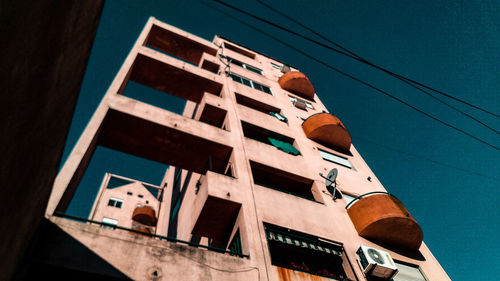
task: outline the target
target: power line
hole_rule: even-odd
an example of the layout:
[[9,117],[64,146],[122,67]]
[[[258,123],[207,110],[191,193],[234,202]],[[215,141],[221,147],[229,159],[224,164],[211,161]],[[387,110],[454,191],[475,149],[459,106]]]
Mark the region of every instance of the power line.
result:
[[[419,86],[423,87],[467,105],[492,115],[500,118],[500,115],[498,115],[489,111],[452,96],[443,92],[416,81],[398,74],[396,74],[388,70],[370,62],[344,47],[320,34],[310,28],[287,16],[261,1],[257,0],[258,2],[305,28],[332,44],[342,49],[341,51],[318,41],[272,22],[241,9],[220,0],[213,0],[216,2],[229,8],[244,14],[257,20],[294,35],[325,48],[363,63],[380,70],[406,83],[413,83]],[[450,106],[453,109],[469,117],[498,134],[499,132],[473,117],[465,113],[454,107]],[[415,88],[421,91],[423,89]],[[440,101],[441,103],[445,103],[444,101]]]
[[445,167],[461,171],[469,174],[478,176],[493,180],[500,182],[500,178],[498,178],[490,176],[477,172],[458,167],[445,163],[438,161],[425,157],[415,154],[414,154],[398,149],[372,141],[357,135],[353,135],[356,139],[374,145],[402,154],[408,156],[417,158],[422,160],[425,161]]
[[[360,83],[401,103],[430,118],[446,126],[464,134],[472,138],[497,150],[500,150],[500,148],[481,139],[467,132],[448,123],[443,121],[438,118],[431,115],[406,102],[375,86],[356,77],[330,65],[308,54],[260,29],[247,23],[242,21],[236,17],[229,14],[205,2],[200,0],[200,2],[206,5],[211,8],[216,10],[223,14],[244,25],[268,37],[314,61],[340,74]],[[219,2],[219,0],[215,0],[215,1]]]
[[[420,91],[448,107],[462,114],[479,123],[485,127],[491,130],[497,134],[500,134],[500,132],[469,114],[466,113],[455,107],[436,97],[430,93],[419,87],[424,87],[439,93],[440,91],[434,89],[426,86],[401,75],[394,73],[371,62],[365,59],[359,55],[348,49],[336,42],[331,40],[330,39],[311,28],[289,16],[277,9],[266,3],[261,0],[257,0],[257,2],[285,18],[302,27],[326,41],[332,44],[346,52],[350,54],[350,58],[357,60],[368,65],[376,68],[394,77]],[[484,111],[483,109],[456,98],[448,95],[444,93],[441,93],[447,96],[463,103],[478,109]],[[499,118],[500,116],[490,112],[486,111],[488,113]]]

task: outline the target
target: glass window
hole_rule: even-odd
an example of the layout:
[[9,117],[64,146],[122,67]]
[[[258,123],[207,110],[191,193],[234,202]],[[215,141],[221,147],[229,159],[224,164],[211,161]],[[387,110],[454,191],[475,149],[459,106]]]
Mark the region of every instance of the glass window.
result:
[[274,68],[275,68],[279,70],[281,70],[281,68],[282,66],[271,62],[271,66]]
[[320,153],[321,157],[325,160],[344,166],[352,169],[353,167],[349,160],[346,158],[329,152],[322,150],[318,148],[318,150]]
[[[289,96],[290,100],[294,105],[298,103],[303,105],[303,107],[311,109],[315,109],[314,108],[311,103],[308,102],[298,98],[291,96]],[[302,108],[301,106],[300,108]]]
[[105,228],[112,228],[118,224],[118,220],[112,219],[113,218],[108,218],[105,217],[102,219],[102,223],[108,224],[106,225],[101,225]]
[[[292,270],[305,272],[309,274],[331,278],[337,280],[349,280],[344,267],[344,255],[342,246],[314,236],[281,227],[265,224],[265,231],[271,258],[271,263],[276,266]],[[314,278],[307,278],[312,280]]]
[[231,251],[231,255],[242,255],[243,253],[242,247],[240,233],[238,228],[232,240],[229,245],[228,249]]
[[427,281],[427,280],[423,275],[419,267],[415,265],[404,264],[400,262],[395,261],[396,267],[398,268],[398,272],[393,279],[393,281]]
[[262,75],[262,74],[261,70],[255,67],[249,65],[238,60],[234,59],[230,57],[226,57],[230,63],[246,69],[256,73]]
[[342,196],[343,194],[343,199],[345,200],[346,204],[348,204],[353,201],[356,197],[346,194],[343,193]]
[[252,84],[252,82],[248,79],[242,77],[241,80],[242,80],[242,84],[247,85],[245,86],[253,87]]
[[231,73],[229,73],[229,75],[232,79],[234,81],[245,85],[255,89],[272,95],[271,89],[267,86],[261,84],[249,79],[241,77],[235,74]]
[[111,197],[108,202],[108,206],[116,207],[117,208],[121,208],[123,203],[123,200],[121,199],[119,199]]

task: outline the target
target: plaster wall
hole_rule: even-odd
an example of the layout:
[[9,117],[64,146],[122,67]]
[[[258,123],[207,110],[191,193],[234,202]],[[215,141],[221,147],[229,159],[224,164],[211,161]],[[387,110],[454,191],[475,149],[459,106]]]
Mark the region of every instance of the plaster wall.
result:
[[[281,72],[270,65],[280,62],[242,47],[245,52],[255,53],[254,59],[227,49],[216,49],[225,40],[217,36],[212,44],[151,18],[118,75],[64,168],[56,180],[54,195],[47,213],[50,220],[70,236],[93,251],[131,279],[148,280],[320,280],[324,278],[296,273],[290,274],[272,265],[263,223],[269,223],[341,243],[358,280],[365,280],[355,258],[355,252],[361,244],[381,247],[359,236],[346,211],[346,202],[339,198],[335,202],[328,193],[323,179],[318,173],[326,175],[331,168],[339,169],[338,186],[341,191],[355,195],[385,190],[353,146],[348,154],[327,148],[305,137],[301,126],[304,119],[315,113],[327,111],[316,94],[312,103],[314,109],[298,109],[291,103],[288,92],[280,88],[277,80]],[[83,171],[85,158],[99,134],[100,125],[108,116],[110,111],[119,111],[126,115],[194,136],[231,148],[230,160],[235,178],[206,170],[192,173],[188,184],[184,184],[189,171],[182,171],[180,186],[185,194],[181,201],[176,228],[177,237],[189,241],[192,237],[193,229],[207,201],[211,198],[218,198],[242,204],[230,233],[231,238],[239,227],[246,258],[238,258],[193,247],[175,245],[149,237],[134,235],[126,231],[103,229],[97,226],[72,222],[50,216],[51,212],[74,177],[74,172]],[[188,101],[183,116],[119,95],[119,91],[126,82],[130,68],[139,54],[155,61],[154,65],[165,64],[180,71],[188,72],[204,79],[221,85],[219,96],[206,92]],[[143,46],[151,26],[160,26],[205,46],[252,66],[262,69],[264,77],[237,66],[231,66],[230,71],[270,87],[272,95],[235,82],[223,72],[217,74],[173,58]],[[317,202],[254,184],[250,160],[313,181],[312,191]],[[301,154],[297,156],[285,153],[275,147],[245,137],[241,125],[241,120],[293,138]],[[421,266],[429,280],[450,280],[423,243],[417,256],[388,250],[396,259]],[[237,104],[235,92],[281,109],[281,113],[289,119],[284,123],[271,116]],[[209,105],[226,110],[225,130],[198,121],[203,111]],[[159,230],[161,234],[167,232],[172,205],[178,202],[166,191],[160,215]],[[335,153],[348,159],[354,165],[352,169],[321,159],[319,148]],[[174,191],[174,173],[172,167],[165,175],[164,183],[167,191]],[[156,271],[162,275],[154,277],[146,274]],[[224,213],[226,208],[222,204],[218,212]],[[63,250],[54,252],[52,257],[62,254]],[[69,266],[70,261],[57,261]],[[195,119],[191,118],[196,107]],[[219,69],[225,70],[221,63]]]

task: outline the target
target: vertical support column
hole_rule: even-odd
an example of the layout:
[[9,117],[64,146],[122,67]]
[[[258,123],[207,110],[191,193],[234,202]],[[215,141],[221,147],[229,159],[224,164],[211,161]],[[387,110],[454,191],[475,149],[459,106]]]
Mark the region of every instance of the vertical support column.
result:
[[93,153],[98,144],[99,131],[109,109],[108,102],[118,93],[123,90],[128,80],[133,63],[141,46],[145,44],[150,31],[153,25],[156,20],[152,16],[144,28],[134,46],[121,67],[119,71],[91,119],[56,178],[51,193],[45,213],[45,217],[49,217],[56,211],[64,212],[68,206],[79,183],[89,163]]

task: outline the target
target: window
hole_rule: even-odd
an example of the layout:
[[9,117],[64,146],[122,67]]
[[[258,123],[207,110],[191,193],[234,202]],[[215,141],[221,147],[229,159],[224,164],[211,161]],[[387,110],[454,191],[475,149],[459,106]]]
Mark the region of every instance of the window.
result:
[[117,208],[121,208],[123,203],[123,200],[121,199],[119,199],[111,197],[108,202],[108,206],[116,207]]
[[349,160],[347,158],[328,152],[318,148],[318,150],[320,153],[321,157],[325,160],[353,169],[353,167]]
[[268,114],[271,112],[275,112],[280,113],[281,111],[280,109],[268,104],[262,102],[240,94],[239,93],[235,93],[237,103],[242,105],[253,109],[263,113]]
[[114,228],[114,226],[117,226],[118,222],[118,220],[113,219],[104,217],[101,222],[105,224],[101,226],[103,227],[106,228]]
[[271,145],[282,151],[296,156],[300,155],[300,151],[293,145],[294,139],[274,132],[260,127],[243,121],[241,122],[244,136],[251,139],[267,144]]
[[313,201],[318,202],[314,196],[313,191],[313,181],[307,178],[268,166],[252,161],[250,162],[252,177],[255,184],[289,194]]
[[242,247],[240,234],[239,229],[238,229],[233,237],[232,241],[230,243],[228,248],[232,255],[242,255],[243,253]]
[[255,54],[254,54],[239,47],[226,42],[224,42],[224,47],[230,50],[245,56],[251,58],[251,59],[255,59]]
[[419,267],[415,265],[407,264],[401,262],[395,261],[396,267],[398,268],[398,272],[393,279],[393,281],[405,281],[409,280],[414,281],[427,281],[427,280],[422,273]]
[[138,195],[139,198],[143,198],[144,196],[141,194]]
[[346,260],[342,245],[317,237],[311,235],[288,229],[268,224],[265,224],[265,231],[271,258],[272,265],[292,270],[305,272],[309,274],[327,277],[339,280],[347,280],[348,276],[346,269],[351,276],[351,272]]
[[276,69],[281,70],[281,68],[282,66],[271,62],[271,66]]
[[229,75],[232,79],[234,81],[247,86],[266,93],[272,95],[271,89],[267,86],[260,84],[254,81],[237,75],[232,73],[229,73]]
[[290,100],[297,108],[301,108],[302,109],[307,110],[307,108],[311,109],[315,109],[314,108],[311,103],[308,102],[298,98],[291,96],[289,96]]
[[131,192],[127,192],[127,196],[128,195],[130,196],[134,194]]
[[262,75],[262,71],[259,69],[255,67],[249,65],[238,60],[234,59],[230,57],[226,57],[231,64],[234,64],[241,67],[256,73]]
[[348,204],[353,201],[356,197],[343,193],[342,193],[344,201],[345,199],[346,204]]
[[273,112],[269,112],[270,115],[274,117],[283,122],[287,123],[288,121],[288,119],[283,115],[279,113]]

